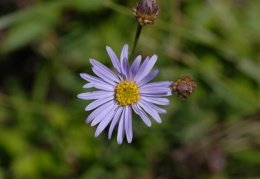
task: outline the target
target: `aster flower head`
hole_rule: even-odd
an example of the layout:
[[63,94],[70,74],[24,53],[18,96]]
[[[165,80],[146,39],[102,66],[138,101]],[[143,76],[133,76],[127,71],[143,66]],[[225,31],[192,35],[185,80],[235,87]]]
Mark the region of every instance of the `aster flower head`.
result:
[[141,65],[141,55],[137,56],[131,67],[128,61],[128,45],[124,45],[120,58],[120,62],[111,48],[107,46],[107,51],[117,74],[117,75],[110,69],[94,59],[90,59],[90,63],[93,65],[92,70],[98,77],[83,73],[79,75],[88,82],[83,88],[90,88],[95,87],[97,91],[82,93],[77,97],[86,100],[94,100],[85,109],[86,111],[95,110],[86,118],[86,124],[91,122],[91,126],[98,125],[95,134],[96,138],[110,123],[108,138],[111,139],[112,133],[117,123],[118,123],[117,138],[118,143],[121,144],[125,135],[129,144],[131,142],[133,137],[132,122],[132,110],[138,115],[140,116],[143,121],[147,126],[151,126],[151,121],[147,114],[151,115],[158,123],[162,123],[159,114],[165,114],[166,110],[155,105],[155,104],[162,105],[169,105],[169,100],[164,96],[168,96],[172,94],[172,88],[168,87],[173,83],[169,81],[152,82],[148,83],[151,80],[158,74],[159,70],[155,70],[150,73],[157,59],[157,55],[153,55],[151,58],[147,57]]
[[134,15],[141,26],[145,26],[147,24],[153,24],[156,19],[158,18],[158,14],[160,13],[158,5],[156,1],[157,0],[142,0],[141,2],[137,2],[136,6],[134,7],[133,7],[132,11],[133,15]]

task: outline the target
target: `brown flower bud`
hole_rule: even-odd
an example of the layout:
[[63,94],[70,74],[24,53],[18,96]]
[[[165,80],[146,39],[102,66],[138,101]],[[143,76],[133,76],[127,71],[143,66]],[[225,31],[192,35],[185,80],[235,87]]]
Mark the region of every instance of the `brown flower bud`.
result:
[[180,100],[184,100],[194,92],[196,87],[197,87],[197,83],[188,76],[184,76],[184,77],[178,79],[177,81],[173,82],[173,89],[178,95]]
[[158,14],[160,13],[158,5],[156,1],[157,0],[142,0],[141,2],[137,2],[136,6],[134,7],[133,8],[132,12],[141,26],[145,26],[147,24],[153,24],[156,19],[158,18]]

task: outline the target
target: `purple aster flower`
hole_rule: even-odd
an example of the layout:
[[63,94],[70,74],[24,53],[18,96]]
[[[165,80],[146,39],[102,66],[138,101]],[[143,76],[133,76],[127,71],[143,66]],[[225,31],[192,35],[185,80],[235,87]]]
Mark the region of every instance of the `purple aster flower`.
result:
[[169,100],[163,96],[172,95],[171,81],[164,81],[147,83],[151,80],[158,74],[159,70],[155,70],[150,73],[157,59],[157,55],[153,55],[151,58],[147,57],[141,65],[141,55],[137,56],[131,67],[128,61],[128,45],[124,45],[119,61],[113,50],[109,47],[106,48],[115,69],[117,75],[107,67],[94,59],[90,59],[90,63],[93,65],[92,70],[99,77],[92,76],[88,74],[82,73],[79,75],[88,82],[83,88],[94,88],[98,89],[97,91],[82,93],[77,97],[86,100],[95,100],[88,105],[85,109],[86,111],[95,110],[86,118],[86,124],[91,122],[91,126],[98,125],[95,134],[96,138],[110,123],[108,138],[111,139],[112,133],[117,123],[119,123],[117,137],[118,144],[122,143],[125,133],[128,143],[131,143],[133,137],[132,122],[132,110],[141,117],[143,121],[147,126],[151,126],[151,121],[147,114],[154,118],[158,123],[162,123],[159,114],[165,114],[166,110],[155,105],[155,104],[162,105],[169,105]]

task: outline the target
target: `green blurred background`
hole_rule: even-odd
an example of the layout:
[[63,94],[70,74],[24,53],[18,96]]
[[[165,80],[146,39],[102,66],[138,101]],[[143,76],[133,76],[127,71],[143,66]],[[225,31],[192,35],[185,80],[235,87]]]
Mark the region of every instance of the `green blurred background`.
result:
[[0,0],[0,179],[39,179],[43,178],[66,179],[199,179],[215,178],[260,179],[260,9],[260,0],[158,0],[161,13],[153,26],[144,26],[137,49],[137,54],[141,54],[143,58],[155,54],[159,56],[156,67],[161,70],[156,80],[175,80],[187,74],[199,84],[196,90],[186,101],[180,101],[177,95],[170,96],[171,104],[167,107],[168,113],[162,116],[163,124],[158,124],[153,120],[152,128],[148,127],[135,115],[133,123],[134,137],[133,141],[130,145],[126,141],[121,145],[117,144],[115,132],[111,140],[107,139],[107,129],[98,138],[94,137],[95,128],[85,124],[85,120],[89,113],[83,110],[90,101],[79,100],[76,95],[86,91],[81,87],[86,83],[78,74],[83,72],[92,74],[88,58],[93,58],[112,68],[105,46],[110,46],[119,57],[123,44],[128,44],[132,50],[137,23],[130,9],[136,4],[134,0]]

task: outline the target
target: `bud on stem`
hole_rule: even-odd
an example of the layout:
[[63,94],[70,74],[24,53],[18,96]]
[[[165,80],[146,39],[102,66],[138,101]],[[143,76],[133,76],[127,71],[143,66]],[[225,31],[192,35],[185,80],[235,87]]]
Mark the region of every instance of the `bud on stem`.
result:
[[133,8],[132,12],[141,26],[145,26],[147,24],[153,24],[154,22],[158,17],[158,14],[161,12],[157,9],[159,9],[157,2],[154,0],[142,0],[141,2],[137,2],[136,6],[134,7]]
[[173,89],[178,95],[180,100],[184,100],[194,92],[196,87],[197,87],[197,83],[188,76],[184,76],[184,77],[178,79],[177,81],[173,82]]

